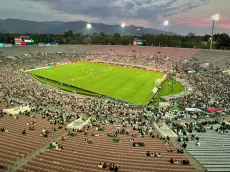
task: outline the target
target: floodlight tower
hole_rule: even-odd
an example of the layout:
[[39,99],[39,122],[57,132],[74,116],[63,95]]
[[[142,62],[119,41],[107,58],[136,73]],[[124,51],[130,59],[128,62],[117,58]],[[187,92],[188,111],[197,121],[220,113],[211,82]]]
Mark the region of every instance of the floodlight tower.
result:
[[165,23],[163,23],[165,27],[165,33],[167,31],[167,27],[169,23],[169,21],[167,20],[165,21],[163,22]]
[[122,34],[122,38],[123,36],[123,29],[125,28],[126,24],[124,23],[121,24]]
[[136,36],[140,36],[139,31],[140,33],[140,29],[138,27],[137,32],[138,33],[134,36],[138,35]]
[[90,38],[90,30],[92,27],[92,26],[89,22],[86,26],[87,30],[88,28],[89,40]]
[[215,21],[218,21],[220,16],[219,14],[216,14],[211,17],[213,22],[212,29],[212,33],[210,46],[210,50],[212,50],[213,40],[214,29],[215,25]]

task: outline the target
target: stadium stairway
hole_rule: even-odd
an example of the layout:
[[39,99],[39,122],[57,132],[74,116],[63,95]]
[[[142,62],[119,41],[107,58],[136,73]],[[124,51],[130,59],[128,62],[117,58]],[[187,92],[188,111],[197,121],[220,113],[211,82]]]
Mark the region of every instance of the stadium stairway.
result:
[[206,133],[199,133],[195,132],[191,133],[199,137],[200,146],[196,146],[194,141],[188,141],[187,146],[186,150],[204,166],[208,171],[215,172],[221,171],[222,172],[226,171],[230,172],[230,133],[221,134],[215,131],[214,132],[215,128],[214,126],[214,130],[209,130],[208,129]]

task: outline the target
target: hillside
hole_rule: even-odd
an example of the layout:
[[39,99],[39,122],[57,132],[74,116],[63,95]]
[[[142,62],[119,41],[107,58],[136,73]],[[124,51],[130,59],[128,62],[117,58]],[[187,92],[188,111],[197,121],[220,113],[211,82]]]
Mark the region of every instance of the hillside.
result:
[[[66,31],[71,30],[75,33],[89,33],[86,27],[87,22],[83,21],[78,21],[64,22],[58,21],[44,22],[28,21],[29,20],[12,19],[0,20],[0,32],[19,33],[34,33],[45,34],[49,33],[56,34],[62,34]],[[92,23],[92,28],[90,31],[90,33],[97,32],[103,32],[107,34],[120,33],[122,33],[122,29],[121,29],[120,25],[109,25],[101,23]],[[131,26],[126,26],[123,31],[123,33],[136,34],[137,34],[137,30],[137,29],[141,29],[138,32],[141,33],[149,33],[158,34],[163,32],[165,31],[158,30],[153,28],[149,28],[137,27],[133,25],[129,25]],[[172,33],[166,33],[169,34],[174,34]]]

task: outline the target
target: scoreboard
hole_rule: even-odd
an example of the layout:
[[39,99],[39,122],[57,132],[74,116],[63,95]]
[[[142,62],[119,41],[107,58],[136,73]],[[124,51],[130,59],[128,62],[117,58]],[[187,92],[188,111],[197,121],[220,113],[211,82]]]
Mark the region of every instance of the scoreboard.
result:
[[35,39],[32,39],[28,36],[18,36],[20,37],[16,37],[14,38],[15,44],[16,45],[33,45],[35,43],[34,40]]
[[144,45],[143,40],[135,40],[134,42],[133,40],[133,45],[136,46],[143,46]]

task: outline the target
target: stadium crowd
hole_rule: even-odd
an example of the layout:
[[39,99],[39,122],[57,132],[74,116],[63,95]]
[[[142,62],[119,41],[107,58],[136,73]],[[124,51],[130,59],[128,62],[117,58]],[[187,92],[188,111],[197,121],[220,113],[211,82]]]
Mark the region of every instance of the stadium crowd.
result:
[[224,108],[229,109],[230,107],[230,91],[229,86],[230,82],[230,78],[228,74],[223,73],[223,70],[217,68],[210,65],[208,69],[200,67],[201,66],[196,63],[194,64],[190,64],[192,65],[187,64],[183,66],[183,70],[187,70],[187,71],[196,69],[202,71],[202,73],[191,73],[187,76],[190,82],[191,83],[192,83],[194,87],[193,94],[183,97],[174,101],[177,105],[181,106],[200,107],[209,108],[207,107]]
[[[209,68],[205,68],[196,63],[195,64],[174,62],[173,59],[163,58],[157,55],[148,57],[138,54],[129,56],[125,55],[109,54],[83,54],[69,53],[53,54],[35,53],[29,52],[29,56],[22,55],[13,59],[2,56],[0,66],[0,103],[7,107],[13,107],[23,105],[29,105],[35,112],[48,120],[50,124],[59,124],[58,129],[64,122],[68,122],[73,118],[79,118],[80,115],[85,114],[86,116],[95,117],[96,121],[100,121],[103,124],[114,123],[117,132],[106,134],[110,137],[114,137],[113,142],[119,143],[120,141],[116,136],[120,134],[129,134],[129,130],[126,130],[122,127],[132,127],[137,133],[132,135],[130,141],[134,147],[145,147],[145,142],[135,142],[135,137],[144,137],[147,135],[153,138],[163,139],[159,135],[155,135],[151,126],[152,121],[158,121],[168,113],[174,115],[175,111],[157,107],[150,105],[143,107],[131,105],[127,103],[102,97],[90,97],[62,91],[57,88],[42,84],[35,79],[29,74],[25,72],[27,69],[43,67],[49,64],[61,64],[79,61],[97,61],[111,63],[119,63],[129,65],[133,65],[145,67],[153,69],[159,69],[163,71],[174,71],[175,77],[188,80],[193,86],[193,93],[171,100],[171,104],[175,106],[198,108],[224,108],[226,113],[230,110],[230,90],[229,86],[230,82],[230,77],[221,70],[210,65]],[[177,133],[184,132],[188,132],[199,127],[190,124],[186,127],[167,121],[167,124],[171,126]],[[195,112],[185,112],[181,112],[182,116],[194,116],[198,117],[203,113]],[[54,148],[57,150],[65,149],[54,141],[49,146],[50,149]],[[29,128],[29,130],[33,130],[37,122],[32,119],[26,124]],[[108,166],[111,171],[119,171],[119,165],[112,163]],[[95,127],[96,131],[104,131],[106,129],[95,123],[87,128]],[[43,128],[40,135],[42,137],[48,137],[49,131]],[[146,156],[161,157],[161,153],[153,153],[147,152]],[[97,168],[107,168],[106,163],[100,162]],[[168,162],[178,164],[177,160],[171,158]],[[85,142],[93,144],[93,139],[87,138]],[[202,72],[186,73],[192,70],[202,70]],[[169,138],[165,142],[166,147],[171,144]],[[99,137],[98,133],[92,133],[91,137]],[[189,160],[183,160],[181,164],[189,164]],[[68,136],[75,136],[74,132],[68,132]],[[2,132],[7,132],[8,130],[0,126]],[[27,131],[22,130],[21,134],[26,135]],[[0,111],[0,118],[4,115],[3,111]],[[179,153],[183,153],[183,150],[175,150]],[[81,131],[87,135],[87,130]],[[31,115],[29,112],[24,115]],[[54,132],[58,128],[53,128]],[[214,116],[219,113],[213,113]],[[62,136],[61,140],[65,139]],[[181,146],[186,147],[186,145]]]
[[[108,55],[98,54],[96,55],[71,53],[67,54],[44,54],[42,53],[34,54],[30,52],[30,57],[22,55],[13,60],[2,56],[2,63],[0,63],[1,82],[0,87],[2,101],[11,104],[17,101],[21,103],[33,105],[35,109],[39,110],[41,109],[47,113],[47,109],[52,109],[52,111],[56,113],[50,114],[54,116],[61,111],[65,114],[69,112],[85,113],[91,115],[101,112],[107,112],[112,113],[125,114],[127,110],[126,103],[116,102],[111,103],[111,102],[104,99],[88,97],[64,92],[58,89],[41,84],[24,71],[26,70],[24,69],[37,68],[49,65],[48,64],[73,62],[82,60],[87,61],[99,61],[121,63],[132,65],[146,66],[146,67],[164,70],[171,69],[176,65],[177,69],[177,77],[187,80],[194,85],[193,93],[183,97],[172,100],[172,104],[174,105],[190,107],[219,107],[229,110],[230,106],[230,88],[229,90],[230,77],[222,72],[222,70],[211,66],[208,68],[202,68],[199,64],[179,63],[175,63],[171,60],[165,58],[161,58],[157,56],[145,57],[138,54],[130,56],[120,55]],[[144,107],[135,107],[127,105],[131,111],[134,109],[139,113],[144,113],[148,111],[156,111],[154,107],[150,106]],[[189,74],[179,73],[179,71],[187,71],[192,69],[202,69],[204,73],[193,73]],[[161,110],[159,112],[153,115],[161,116],[166,113]]]

